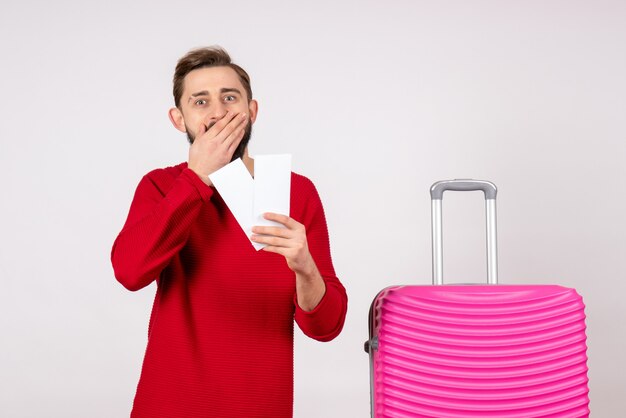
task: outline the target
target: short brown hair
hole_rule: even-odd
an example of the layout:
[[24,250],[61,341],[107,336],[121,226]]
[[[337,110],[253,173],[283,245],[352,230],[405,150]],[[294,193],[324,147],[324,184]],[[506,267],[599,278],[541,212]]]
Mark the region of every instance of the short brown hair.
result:
[[176,107],[180,107],[180,102],[184,86],[184,78],[192,71],[200,68],[211,67],[226,66],[232,68],[238,75],[248,95],[248,101],[252,99],[252,94],[250,78],[246,71],[238,65],[233,63],[228,53],[222,48],[218,46],[212,46],[210,47],[198,48],[190,51],[179,60],[176,67],[173,79],[173,94]]

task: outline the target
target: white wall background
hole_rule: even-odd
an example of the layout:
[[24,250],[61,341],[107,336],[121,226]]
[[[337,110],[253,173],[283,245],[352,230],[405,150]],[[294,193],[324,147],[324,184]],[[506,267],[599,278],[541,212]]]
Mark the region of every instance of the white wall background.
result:
[[[110,418],[128,416],[141,366],[154,287],[131,294],[115,281],[109,261],[110,246],[124,221],[136,184],[146,171],[186,160],[187,145],[184,136],[171,127],[165,112],[171,105],[171,78],[176,60],[193,47],[220,43],[251,74],[260,112],[251,146],[253,153],[290,152],[297,170],[314,180],[325,203],[335,266],[349,292],[350,307],[343,335],[327,345],[296,337],[296,418],[366,417],[369,413],[368,359],[361,346],[366,338],[369,302],[382,287],[400,283],[430,283],[429,185],[440,179],[467,177],[493,180],[499,187],[499,238],[501,283],[555,283],[577,288],[587,303],[592,412],[594,417],[618,417],[626,412],[626,309],[623,302],[626,291],[626,187],[626,2],[617,0],[580,1],[273,1],[31,1],[17,2],[3,2],[0,11],[0,173],[0,417]],[[445,195],[446,276],[452,281],[481,280],[485,276],[482,196],[474,193]]]

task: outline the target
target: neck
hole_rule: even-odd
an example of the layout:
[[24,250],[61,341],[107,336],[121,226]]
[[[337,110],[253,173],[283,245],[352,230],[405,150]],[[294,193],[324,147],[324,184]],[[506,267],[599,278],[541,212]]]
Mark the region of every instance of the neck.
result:
[[254,177],[254,159],[250,158],[248,154],[248,148],[246,147],[243,154],[242,159],[243,162],[246,167],[250,173],[251,176]]

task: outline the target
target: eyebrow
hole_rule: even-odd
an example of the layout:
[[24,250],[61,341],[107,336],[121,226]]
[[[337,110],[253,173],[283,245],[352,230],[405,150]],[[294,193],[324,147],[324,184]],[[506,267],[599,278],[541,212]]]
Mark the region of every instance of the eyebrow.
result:
[[223,88],[219,91],[222,93],[225,93],[234,92],[239,94],[240,95],[242,94],[240,90],[236,88]]
[[191,98],[193,98],[201,96],[205,96],[209,95],[209,92],[205,90],[199,92],[191,94]]
[[[205,90],[204,90],[191,94],[189,100],[188,98],[188,103],[193,98],[199,97],[202,96],[210,96],[209,91]],[[239,89],[235,88],[221,88],[220,91],[221,94],[234,92],[240,94],[238,95],[242,95],[241,91]]]

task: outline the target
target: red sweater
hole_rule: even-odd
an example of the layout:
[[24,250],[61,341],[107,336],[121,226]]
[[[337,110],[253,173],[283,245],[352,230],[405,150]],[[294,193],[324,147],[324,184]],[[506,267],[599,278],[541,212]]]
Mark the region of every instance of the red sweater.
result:
[[300,310],[295,297],[295,274],[288,268],[284,256],[255,250],[215,189],[207,186],[184,164],[153,171],[143,178],[137,188],[127,220],[112,248],[112,262],[116,278],[129,290],[138,290],[157,280],[157,291],[150,320],[146,353],[131,416],[135,418],[257,418],[292,418],[293,400],[293,318],[305,334],[317,340],[329,341],[340,333],[348,306],[345,290],[337,278],[331,260],[326,222],[322,206],[314,185],[305,177],[292,173],[290,216],[306,226],[309,249],[326,284],[326,294],[312,313]]

